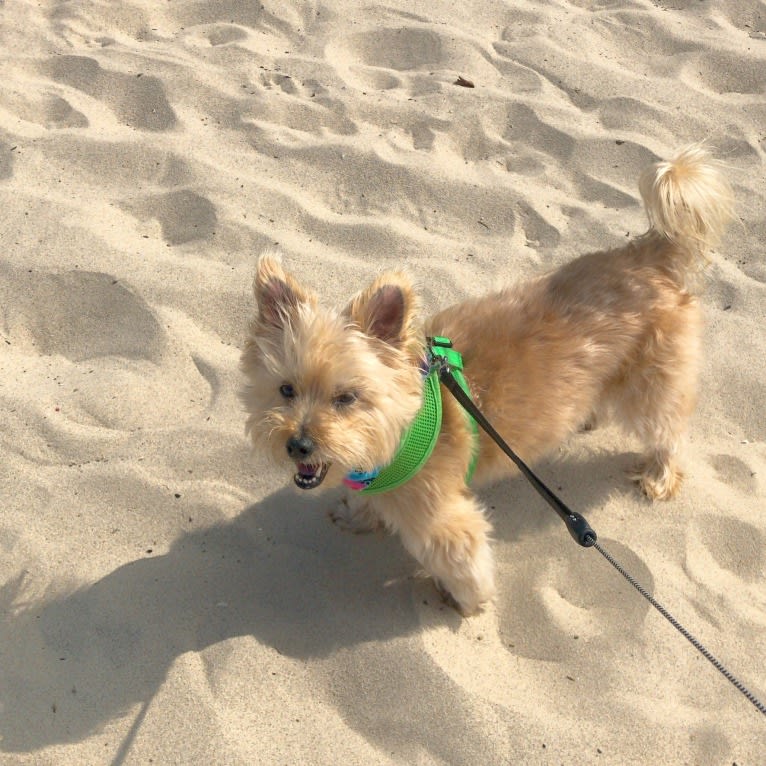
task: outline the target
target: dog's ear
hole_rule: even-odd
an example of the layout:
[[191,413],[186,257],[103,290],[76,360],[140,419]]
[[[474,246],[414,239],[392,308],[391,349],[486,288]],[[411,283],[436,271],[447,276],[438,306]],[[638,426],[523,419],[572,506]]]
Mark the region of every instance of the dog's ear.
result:
[[279,256],[273,253],[267,253],[259,257],[253,287],[258,309],[258,320],[261,327],[281,329],[288,323],[301,304],[316,302],[314,295],[300,286],[294,279],[283,270]]
[[417,302],[410,280],[403,273],[390,273],[382,275],[367,288],[357,295],[346,308],[345,312],[360,328],[364,333],[395,347],[402,348],[412,340],[416,333],[414,327],[418,309]]

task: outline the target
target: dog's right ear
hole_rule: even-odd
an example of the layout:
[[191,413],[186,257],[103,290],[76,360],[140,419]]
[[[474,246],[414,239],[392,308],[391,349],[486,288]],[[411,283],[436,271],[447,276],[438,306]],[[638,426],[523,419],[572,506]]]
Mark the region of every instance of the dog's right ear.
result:
[[265,328],[282,329],[288,324],[301,304],[316,302],[313,294],[304,289],[289,275],[284,272],[279,256],[273,253],[267,253],[259,257],[253,287],[258,309],[258,320],[260,325]]

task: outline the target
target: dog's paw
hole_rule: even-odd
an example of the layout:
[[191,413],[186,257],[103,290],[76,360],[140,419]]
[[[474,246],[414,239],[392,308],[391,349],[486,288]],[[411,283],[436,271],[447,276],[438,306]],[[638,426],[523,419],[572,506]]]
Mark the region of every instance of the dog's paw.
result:
[[473,604],[469,607],[465,607],[461,605],[448,589],[437,579],[433,579],[434,586],[442,603],[456,612],[462,617],[467,618],[476,615],[481,611],[481,607],[478,603]]
[[470,560],[464,560],[456,567],[442,570],[440,576],[433,576],[436,588],[445,604],[453,608],[464,617],[471,617],[481,612],[494,598],[496,593],[492,552],[486,539],[474,552]]
[[659,500],[663,501],[671,499],[679,492],[683,479],[683,472],[675,465],[652,460],[648,460],[629,473],[629,476],[638,486],[644,495],[652,501]]
[[381,530],[382,526],[381,521],[371,512],[366,504],[350,503],[347,498],[343,498],[327,513],[330,519],[339,529],[356,534],[365,534]]
[[440,599],[444,605],[456,611],[461,617],[466,618],[475,616],[483,612],[487,605],[492,601],[492,597],[480,596],[474,597],[463,594],[463,601],[459,601],[445,585],[437,579],[433,579],[433,582]]

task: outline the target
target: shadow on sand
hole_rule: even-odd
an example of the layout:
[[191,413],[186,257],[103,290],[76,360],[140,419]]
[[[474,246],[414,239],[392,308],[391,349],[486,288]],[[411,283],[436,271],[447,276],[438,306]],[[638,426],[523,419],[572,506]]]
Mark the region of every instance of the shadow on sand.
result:
[[[244,511],[236,519],[181,535],[166,554],[128,562],[90,586],[25,602],[23,574],[0,589],[0,608],[5,616],[0,632],[0,749],[7,752],[32,752],[52,744],[79,742],[142,703],[139,722],[177,657],[238,636],[252,636],[282,654],[306,660],[317,682],[348,724],[378,746],[407,759],[425,751],[450,763],[502,762],[496,745],[508,740],[503,728],[514,726],[514,713],[493,707],[494,734],[486,733],[486,706],[455,684],[422,648],[411,579],[415,566],[394,538],[340,535],[317,509],[317,499],[283,489]],[[510,543],[527,533],[508,518],[514,507],[539,506],[531,490],[518,479],[492,491],[490,499],[507,506],[496,511],[501,538]],[[568,535],[551,512],[537,510],[519,517],[534,526],[530,533]],[[415,589],[418,599],[426,594],[446,626],[457,627],[458,615],[440,605],[435,592],[426,584]],[[609,481],[600,481],[590,491],[608,490]]]

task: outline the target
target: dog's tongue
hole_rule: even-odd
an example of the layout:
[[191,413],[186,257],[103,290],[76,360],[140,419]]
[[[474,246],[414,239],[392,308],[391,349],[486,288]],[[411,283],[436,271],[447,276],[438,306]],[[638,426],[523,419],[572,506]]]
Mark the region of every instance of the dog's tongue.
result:
[[300,463],[296,465],[299,475],[310,478],[316,475],[319,469],[319,466],[313,466]]

